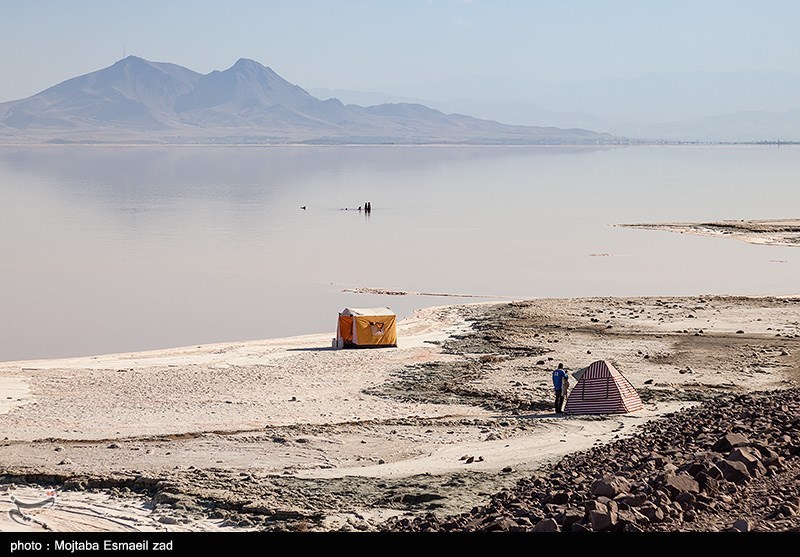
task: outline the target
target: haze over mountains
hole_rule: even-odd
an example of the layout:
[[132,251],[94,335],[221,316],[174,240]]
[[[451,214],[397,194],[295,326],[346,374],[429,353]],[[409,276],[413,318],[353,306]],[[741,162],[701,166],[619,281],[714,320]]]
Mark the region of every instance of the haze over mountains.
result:
[[588,128],[631,138],[674,141],[742,142],[771,141],[800,141],[800,73],[752,71],[748,72],[695,72],[652,74],[633,79],[608,79],[559,84],[537,81],[490,79],[476,75],[418,84],[388,84],[373,91],[352,91],[311,87],[310,92],[321,98],[337,97],[344,102],[375,104],[383,102],[417,102],[445,112],[458,112],[499,121],[527,125]]
[[0,104],[0,142],[80,142],[237,143],[473,143],[500,144],[603,144],[621,141],[608,134],[581,129],[510,125],[459,114],[447,114],[416,103],[379,104],[366,107],[343,103],[336,99],[320,100],[300,87],[286,81],[272,70],[252,60],[240,59],[230,68],[204,75],[174,64],[149,61],[129,55],[108,68],[70,79],[28,98]]

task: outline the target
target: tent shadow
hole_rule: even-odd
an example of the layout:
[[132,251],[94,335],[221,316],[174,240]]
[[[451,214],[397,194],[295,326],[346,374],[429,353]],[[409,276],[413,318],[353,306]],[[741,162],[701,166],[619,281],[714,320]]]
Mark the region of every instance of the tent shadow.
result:
[[287,348],[286,351],[330,351],[337,350],[332,347],[309,347],[305,348]]

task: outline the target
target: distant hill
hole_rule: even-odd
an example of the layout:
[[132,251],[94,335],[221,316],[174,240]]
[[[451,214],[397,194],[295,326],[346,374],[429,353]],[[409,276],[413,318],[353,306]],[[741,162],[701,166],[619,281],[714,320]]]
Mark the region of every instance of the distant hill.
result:
[[625,131],[636,137],[669,141],[734,142],[757,142],[800,141],[800,108],[783,112],[744,111],[666,123],[627,127]]
[[481,118],[516,124],[602,130],[615,135],[648,140],[725,142],[730,141],[800,141],[800,73],[765,71],[739,71],[735,72],[690,72],[650,74],[630,79],[607,79],[562,83],[467,76],[417,84],[387,84],[363,91],[316,88],[309,90],[320,98],[336,97],[346,103],[417,102],[444,112],[466,113]]
[[70,79],[28,98],[0,104],[0,142],[54,142],[259,143],[466,143],[489,144],[603,144],[623,142],[623,139],[585,129],[510,125],[459,114],[449,114],[415,103],[389,103],[366,107],[343,103],[334,98],[322,100],[282,78],[272,70],[252,60],[240,59],[230,68],[204,75],[174,64],[151,62],[131,55],[104,69]]

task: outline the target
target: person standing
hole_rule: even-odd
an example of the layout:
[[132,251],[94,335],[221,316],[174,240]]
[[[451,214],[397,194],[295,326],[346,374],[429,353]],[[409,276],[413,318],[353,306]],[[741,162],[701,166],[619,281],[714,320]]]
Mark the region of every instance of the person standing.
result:
[[566,372],[563,368],[563,363],[559,363],[556,369],[552,373],[552,379],[555,397],[555,411],[558,415],[563,413],[563,406],[565,398],[565,387],[568,381],[568,377]]

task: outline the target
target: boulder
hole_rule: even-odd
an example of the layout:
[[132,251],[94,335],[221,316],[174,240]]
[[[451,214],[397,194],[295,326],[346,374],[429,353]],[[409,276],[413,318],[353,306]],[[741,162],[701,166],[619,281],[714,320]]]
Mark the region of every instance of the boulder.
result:
[[559,514],[556,520],[565,531],[570,531],[573,524],[580,522],[586,514],[575,508],[570,508]]
[[684,473],[673,475],[668,475],[665,479],[665,485],[670,493],[670,497],[674,500],[679,494],[686,493],[699,493],[700,489],[699,483],[689,475]]
[[760,458],[760,453],[756,450],[751,450],[747,448],[737,447],[731,451],[726,460],[731,461],[737,461],[743,463],[747,468],[751,475],[759,477],[766,473],[766,469]]
[[589,520],[593,531],[597,531],[600,532],[610,530],[617,524],[617,514],[606,511],[590,511],[589,516]]
[[642,513],[650,522],[657,523],[663,521],[665,517],[663,510],[659,507],[651,504],[644,506],[639,509]]
[[724,459],[717,462],[716,465],[722,473],[725,479],[734,483],[739,484],[743,483],[749,480],[751,476],[746,466],[741,462]]
[[760,443],[755,443],[751,446],[760,454],[762,461],[767,461],[767,460],[779,457],[779,454],[767,445]]
[[715,452],[726,453],[739,446],[744,446],[749,444],[749,440],[744,435],[736,433],[728,433],[717,441],[712,447]]
[[746,447],[737,447],[732,450],[725,458],[730,461],[738,461],[744,463],[749,469],[753,466],[755,462],[760,462],[761,459],[760,454],[757,450],[752,450]]
[[551,518],[547,518],[539,521],[533,528],[532,532],[559,532],[560,528],[555,520]]
[[570,492],[556,492],[551,494],[549,499],[552,504],[560,505],[564,505],[569,503],[570,497]]
[[586,516],[593,511],[608,512],[606,505],[599,501],[595,500],[589,500],[585,502],[585,506]]
[[737,519],[733,524],[731,528],[732,531],[745,532],[749,532],[751,529],[749,521],[746,519]]
[[612,498],[622,493],[627,493],[630,489],[630,482],[626,479],[621,477],[608,474],[592,482],[590,489],[591,493],[596,496],[604,496]]
[[656,452],[652,452],[648,455],[647,460],[653,463],[656,468],[661,468],[665,465],[670,462],[669,458]]
[[502,516],[497,518],[487,526],[485,527],[485,531],[499,531],[506,532],[519,531],[520,528],[517,522],[513,519],[509,517]]
[[620,510],[618,514],[618,525],[622,526],[624,532],[624,526],[628,524],[635,524],[641,519],[642,515],[635,511],[631,510]]
[[645,494],[640,493],[638,494],[629,494],[623,495],[617,499],[618,503],[622,504],[626,504],[631,507],[638,507],[645,503],[648,500]]

